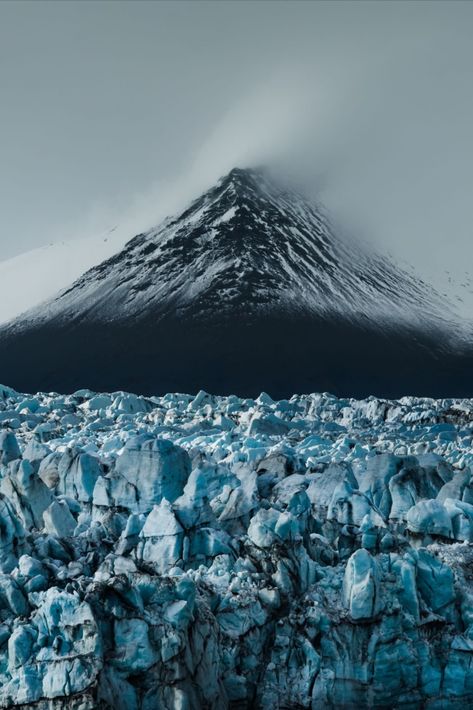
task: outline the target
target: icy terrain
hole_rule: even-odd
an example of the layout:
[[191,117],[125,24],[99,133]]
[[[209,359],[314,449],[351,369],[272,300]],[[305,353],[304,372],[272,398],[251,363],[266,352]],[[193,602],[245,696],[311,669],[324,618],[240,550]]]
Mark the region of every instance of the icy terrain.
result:
[[0,391],[0,707],[135,710],[214,708],[461,708],[473,705],[473,498],[472,400],[342,400],[326,394],[299,396],[276,402],[263,393],[257,400],[199,394],[145,398],[123,393],[99,394],[84,390],[71,395],[41,394],[27,397],[3,386]]

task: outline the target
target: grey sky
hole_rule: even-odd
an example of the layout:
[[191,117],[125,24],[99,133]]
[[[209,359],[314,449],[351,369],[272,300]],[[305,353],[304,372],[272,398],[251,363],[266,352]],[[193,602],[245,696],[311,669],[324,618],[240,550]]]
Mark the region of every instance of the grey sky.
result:
[[244,164],[279,152],[322,185],[324,199],[339,215],[407,258],[433,272],[449,267],[459,272],[469,268],[473,254],[471,211],[473,180],[473,3],[464,2],[143,2],[40,2],[0,2],[0,258],[4,259],[28,249],[65,238],[88,236],[134,215],[137,230],[162,216],[186,197],[235,163]]

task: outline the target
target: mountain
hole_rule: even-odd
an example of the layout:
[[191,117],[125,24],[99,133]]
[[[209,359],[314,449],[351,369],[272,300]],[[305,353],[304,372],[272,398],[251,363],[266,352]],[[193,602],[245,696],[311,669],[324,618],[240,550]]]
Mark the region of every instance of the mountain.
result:
[[330,390],[338,394],[396,396],[408,393],[438,395],[469,394],[471,357],[448,306],[433,289],[384,258],[336,234],[320,208],[295,191],[277,183],[265,171],[234,169],[176,218],[168,219],[157,228],[134,237],[121,252],[92,268],[56,297],[0,330],[0,371],[2,379],[18,389],[71,391],[83,386],[99,390],[125,389],[147,393],[207,390],[251,396],[265,389],[278,398],[296,391]]

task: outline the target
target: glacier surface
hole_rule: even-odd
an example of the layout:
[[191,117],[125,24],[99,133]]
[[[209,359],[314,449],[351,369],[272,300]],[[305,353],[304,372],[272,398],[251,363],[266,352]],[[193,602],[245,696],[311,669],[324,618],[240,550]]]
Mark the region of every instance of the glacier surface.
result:
[[461,708],[473,705],[473,401],[406,398],[397,401],[339,399],[325,393],[274,401],[264,392],[257,399],[177,394],[146,398],[123,392],[25,395],[0,386],[0,707],[88,710],[94,708],[121,710],[259,708]]

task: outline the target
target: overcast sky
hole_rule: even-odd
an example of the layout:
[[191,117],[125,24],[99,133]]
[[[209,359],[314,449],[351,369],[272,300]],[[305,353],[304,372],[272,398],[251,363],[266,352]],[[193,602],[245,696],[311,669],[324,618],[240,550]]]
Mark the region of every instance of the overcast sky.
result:
[[158,220],[234,164],[244,165],[281,156],[319,186],[325,203],[348,224],[426,271],[453,270],[457,279],[472,265],[473,249],[471,209],[473,188],[473,3],[465,2],[227,2],[0,2],[0,260],[57,240],[92,236],[120,222],[137,231]]

